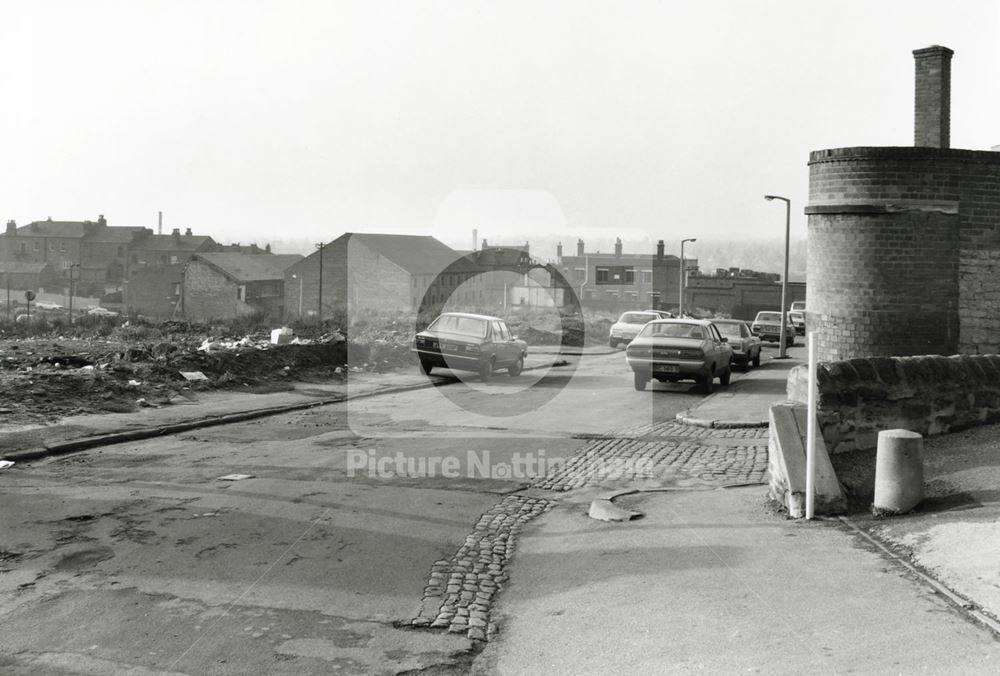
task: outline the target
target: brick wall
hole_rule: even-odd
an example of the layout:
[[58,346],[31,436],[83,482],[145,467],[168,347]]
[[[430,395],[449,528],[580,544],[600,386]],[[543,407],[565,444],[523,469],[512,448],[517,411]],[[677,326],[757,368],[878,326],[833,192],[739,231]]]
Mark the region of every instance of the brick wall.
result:
[[253,310],[246,304],[237,299],[237,285],[210,265],[201,261],[191,261],[186,267],[184,277],[184,297],[183,304],[185,316],[191,321],[209,321],[215,319],[231,318],[248,314]]
[[1000,341],[1000,281],[993,271],[1000,252],[1000,153],[949,149],[887,148],[846,148],[813,152],[810,159],[809,243],[807,308],[810,325],[819,331],[818,353],[823,361],[861,357],[995,352]]
[[[892,357],[848,360],[822,363],[817,368],[818,403],[818,425],[827,448],[831,453],[876,448],[878,431],[898,428],[910,430],[928,436],[945,433],[968,427],[1000,421],[1000,355],[957,355],[952,357],[933,356]],[[788,400],[806,403],[808,366],[798,366],[790,372],[787,383]]]

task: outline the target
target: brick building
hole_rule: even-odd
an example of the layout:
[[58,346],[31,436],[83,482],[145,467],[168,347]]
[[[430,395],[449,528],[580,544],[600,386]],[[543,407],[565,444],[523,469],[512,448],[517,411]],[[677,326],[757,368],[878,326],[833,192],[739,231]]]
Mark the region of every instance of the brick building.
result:
[[230,253],[201,253],[196,255],[185,265],[182,306],[185,318],[196,321],[236,318],[251,315],[260,315],[277,320],[283,316],[285,293],[285,271],[303,258],[297,254],[280,255],[262,254],[253,255]]
[[102,214],[96,221],[35,221],[19,228],[14,221],[8,221],[4,232],[0,237],[0,261],[17,262],[46,262],[51,264],[57,275],[57,283],[60,288],[68,288],[71,270],[77,287],[81,293],[97,295],[121,287],[124,280],[130,248],[153,233],[148,228],[125,226],[109,226]]
[[[733,269],[729,270],[717,270],[714,275],[693,274],[688,277],[685,296],[685,307],[695,310],[704,310],[749,321],[754,319],[759,311],[780,309],[782,289],[780,275],[773,273],[761,273],[750,270]],[[786,307],[793,302],[806,299],[806,283],[788,281]]]
[[[631,309],[676,307],[678,299],[680,266],[679,256],[664,255],[664,244],[662,240],[658,243],[656,254],[623,253],[621,240],[618,238],[611,253],[586,252],[583,240],[577,240],[576,254],[569,256],[563,255],[561,243],[557,249],[557,264],[565,277],[573,287],[583,307],[616,312]],[[697,259],[685,258],[685,266],[689,271],[697,269]]]
[[472,266],[465,266],[443,275],[443,271],[462,258],[461,254],[431,236],[358,233],[345,233],[319,250],[288,268],[284,273],[286,318],[313,317],[320,313],[325,318],[343,315],[353,319],[365,312],[409,312],[418,308],[425,297],[433,304],[443,304],[455,294],[471,303],[475,301],[468,289],[458,289],[476,273]]
[[816,151],[810,154],[808,221],[809,234],[807,311],[809,324],[817,329],[819,358],[833,360],[868,356],[997,353],[1000,343],[1000,152],[950,149],[950,82],[952,50],[939,46],[915,50],[915,147],[852,147]]
[[194,235],[189,227],[182,235],[179,229],[174,229],[170,235],[148,235],[130,248],[128,267],[128,279],[124,301],[127,311],[135,312],[154,319],[163,319],[177,316],[181,306],[185,265],[198,253],[221,252],[222,248],[211,236]]

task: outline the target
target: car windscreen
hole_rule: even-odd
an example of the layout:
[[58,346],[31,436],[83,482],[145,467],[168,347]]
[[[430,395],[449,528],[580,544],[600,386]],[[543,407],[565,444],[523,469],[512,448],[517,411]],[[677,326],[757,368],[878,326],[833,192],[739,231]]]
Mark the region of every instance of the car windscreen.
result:
[[770,322],[781,323],[781,318],[780,313],[774,312],[763,312],[758,314],[756,321],[761,322]]
[[652,315],[641,313],[624,313],[618,320],[619,323],[636,324],[644,324],[656,318]]
[[488,324],[486,320],[478,318],[453,315],[442,315],[435,320],[427,329],[433,331],[445,332],[479,338],[485,337]]
[[733,337],[738,338],[741,336],[740,325],[737,323],[727,323],[719,322],[714,324],[721,334],[726,337]]
[[681,338],[704,339],[705,335],[703,327],[691,324],[673,323],[654,323],[646,325],[639,335],[643,337],[658,337]]

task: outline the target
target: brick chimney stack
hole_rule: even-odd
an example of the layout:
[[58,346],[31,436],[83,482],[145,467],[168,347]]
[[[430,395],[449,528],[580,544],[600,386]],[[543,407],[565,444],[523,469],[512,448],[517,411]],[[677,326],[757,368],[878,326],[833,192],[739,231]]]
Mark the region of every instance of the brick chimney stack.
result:
[[622,256],[622,247],[623,247],[621,239],[617,237],[614,248],[616,258]]
[[936,45],[913,51],[915,62],[915,112],[914,145],[920,147],[950,148],[950,111],[951,61],[953,50],[941,46]]
[[577,256],[584,256],[584,242],[582,239],[578,239],[577,246]]
[[665,247],[664,240],[659,240],[657,243],[656,252],[656,256],[657,260],[663,260],[664,254],[664,249]]

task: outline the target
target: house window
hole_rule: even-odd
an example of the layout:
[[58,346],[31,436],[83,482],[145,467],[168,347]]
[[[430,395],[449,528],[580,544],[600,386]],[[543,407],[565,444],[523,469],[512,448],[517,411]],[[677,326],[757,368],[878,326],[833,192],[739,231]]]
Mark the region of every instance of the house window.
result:
[[634,268],[621,266],[613,266],[609,267],[598,267],[596,270],[596,284],[625,284],[629,285],[634,284],[635,274]]
[[239,285],[237,288],[237,299],[241,301],[246,301],[246,285]]
[[39,243],[37,240],[33,242],[33,248],[35,252],[38,252],[39,250]]
[[175,255],[171,255],[170,258],[170,264],[177,264],[179,261],[178,257]]
[[653,276],[652,270],[641,270],[641,284],[652,284]]
[[54,241],[50,241],[49,243],[49,247],[48,248],[50,252],[54,252],[55,250],[55,243]]
[[27,252],[27,247],[26,243],[21,242],[23,243],[20,243],[20,253],[22,254],[26,254]]
[[174,283],[173,288],[173,294],[175,297],[180,295],[181,293],[181,284],[179,283]]
[[65,241],[61,241],[60,244],[60,251],[63,253],[65,253],[66,249],[66,245]]
[[649,302],[655,305],[660,302],[661,293],[657,292],[648,292],[647,295]]
[[586,272],[584,268],[574,268],[574,274],[576,281],[584,281]]

